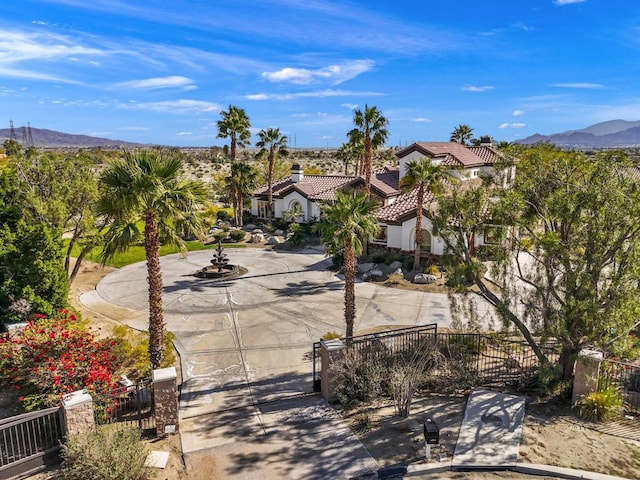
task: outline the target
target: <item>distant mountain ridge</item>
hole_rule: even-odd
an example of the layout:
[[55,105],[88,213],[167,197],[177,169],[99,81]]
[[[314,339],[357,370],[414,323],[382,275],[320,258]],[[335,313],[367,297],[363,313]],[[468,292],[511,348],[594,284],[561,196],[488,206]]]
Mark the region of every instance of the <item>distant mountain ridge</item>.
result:
[[[118,140],[96,137],[85,135],[70,134],[52,130],[30,127],[31,136],[34,147],[56,147],[60,148],[65,147],[69,148],[76,147],[88,148],[89,147],[99,147],[116,148],[124,146],[136,146],[140,144]],[[16,127],[14,130],[16,140],[25,146],[28,142],[26,138],[28,130],[24,127]],[[11,129],[7,128],[5,129],[0,129],[0,144],[11,138]]]
[[613,120],[595,124],[580,130],[572,130],[549,135],[536,134],[516,142],[521,144],[550,143],[554,144],[560,147],[581,148],[604,148],[627,147],[636,147],[640,146],[640,121]]

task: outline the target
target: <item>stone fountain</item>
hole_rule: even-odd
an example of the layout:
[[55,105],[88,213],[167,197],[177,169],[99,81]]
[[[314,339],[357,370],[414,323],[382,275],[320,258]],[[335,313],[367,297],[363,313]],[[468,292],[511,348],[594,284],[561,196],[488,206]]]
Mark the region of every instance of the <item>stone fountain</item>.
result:
[[247,270],[235,264],[230,264],[230,260],[224,252],[221,239],[219,239],[218,244],[214,252],[212,260],[210,261],[211,265],[204,267],[194,275],[203,278],[222,279],[235,278],[247,272]]

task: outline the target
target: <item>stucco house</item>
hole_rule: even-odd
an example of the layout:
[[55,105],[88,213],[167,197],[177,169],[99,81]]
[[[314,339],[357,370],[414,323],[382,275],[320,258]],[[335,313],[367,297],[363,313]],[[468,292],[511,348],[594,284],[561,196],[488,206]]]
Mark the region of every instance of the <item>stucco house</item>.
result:
[[[395,153],[399,161],[399,169],[386,169],[372,173],[371,184],[372,195],[381,205],[375,212],[380,224],[380,232],[372,244],[407,253],[414,252],[415,238],[416,191],[401,192],[399,186],[408,162],[422,158],[429,158],[433,164],[450,167],[449,173],[463,182],[469,182],[470,187],[484,176],[490,175],[498,177],[496,166],[504,164],[505,156],[490,145],[468,146],[452,142],[422,142],[413,144]],[[273,184],[274,218],[284,218],[292,212],[298,212],[297,222],[320,218],[320,202],[334,200],[336,190],[344,188],[364,188],[365,179],[361,176],[333,175],[305,175],[300,165],[293,165],[291,176]],[[445,242],[433,235],[430,221],[423,215],[422,222],[423,235],[422,250],[424,255],[443,255]],[[268,218],[268,190],[266,185],[255,190],[251,200],[251,214],[259,218]],[[515,176],[515,167],[511,166],[500,172],[499,181],[506,186]],[[435,208],[434,198],[427,193],[423,209]],[[476,238],[476,246],[494,241],[488,231],[486,237]]]

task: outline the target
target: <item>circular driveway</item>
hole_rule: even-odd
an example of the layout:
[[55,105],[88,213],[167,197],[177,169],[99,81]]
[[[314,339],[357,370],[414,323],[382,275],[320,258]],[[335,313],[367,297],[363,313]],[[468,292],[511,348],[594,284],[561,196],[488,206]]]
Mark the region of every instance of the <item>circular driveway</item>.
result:
[[[312,391],[312,344],[329,331],[344,332],[343,302],[344,286],[342,279],[329,270],[330,262],[318,248],[293,253],[261,249],[225,249],[231,262],[248,269],[247,275],[226,281],[198,278],[193,275],[211,260],[212,250],[192,252],[186,258],[176,255],[162,257],[164,319],[168,330],[174,333],[182,367],[181,417],[187,418]],[[357,283],[356,288],[357,317],[355,324],[356,332],[383,325],[398,327],[437,323],[442,326],[450,324],[449,302],[446,295],[386,288],[370,283]],[[136,328],[147,329],[144,313],[148,308],[146,264],[142,262],[118,270],[105,277],[95,289],[102,301],[140,312],[126,323]]]

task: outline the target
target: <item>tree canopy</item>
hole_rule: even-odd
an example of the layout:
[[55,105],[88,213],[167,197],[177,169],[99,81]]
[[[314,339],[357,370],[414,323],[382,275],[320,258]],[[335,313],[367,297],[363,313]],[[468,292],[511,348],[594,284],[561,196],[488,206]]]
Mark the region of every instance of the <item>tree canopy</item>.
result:
[[[472,283],[508,324],[514,325],[527,339],[542,361],[548,361],[534,336],[553,337],[561,343],[560,374],[568,379],[578,351],[587,346],[601,348],[610,355],[627,356],[635,354],[635,340],[629,334],[640,318],[640,186],[631,174],[633,167],[622,152],[611,152],[588,156],[578,152],[566,152],[548,145],[520,148],[518,170],[513,188],[499,191],[489,182],[477,189],[458,189],[439,199],[439,209],[433,220],[436,233],[445,240],[453,267],[453,275]],[[493,249],[490,262],[480,261],[474,248],[474,239],[486,233],[488,228],[500,230],[503,234]]]

